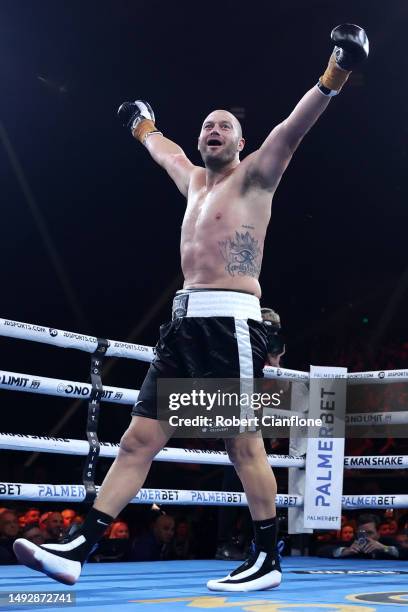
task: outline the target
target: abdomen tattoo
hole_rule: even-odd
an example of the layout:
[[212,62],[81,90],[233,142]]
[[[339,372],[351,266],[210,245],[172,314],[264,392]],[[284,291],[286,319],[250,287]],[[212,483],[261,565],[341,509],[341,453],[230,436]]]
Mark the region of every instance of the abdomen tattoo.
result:
[[248,230],[245,234],[237,231],[233,239],[229,239],[218,243],[222,256],[226,263],[225,270],[232,276],[245,276],[258,277],[260,272],[261,264],[261,250],[258,245],[258,241],[249,234]]

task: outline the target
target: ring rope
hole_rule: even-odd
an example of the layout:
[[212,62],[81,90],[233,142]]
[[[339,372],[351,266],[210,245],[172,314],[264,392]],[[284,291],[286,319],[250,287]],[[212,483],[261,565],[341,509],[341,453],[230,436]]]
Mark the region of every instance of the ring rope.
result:
[[[0,336],[45,343],[63,348],[72,348],[94,354],[101,341],[107,345],[106,357],[120,357],[150,362],[154,359],[155,351],[152,347],[124,342],[100,339],[90,336],[0,318]],[[229,505],[247,506],[246,494],[239,492],[154,489],[141,489],[131,503],[153,503],[185,505]],[[0,371],[0,389],[13,390],[57,396],[84,398],[92,398],[92,384]],[[0,499],[13,500],[76,502],[86,501],[86,488],[82,485],[63,485],[16,483],[0,483]],[[6,434],[0,434],[0,448],[11,450],[29,450],[77,455],[87,455],[91,446],[87,441]],[[154,459],[160,461],[179,461],[199,463],[230,464],[227,454],[221,451],[202,451],[194,449],[164,448]],[[346,495],[342,497],[342,507],[347,509],[368,508],[408,508],[408,495]],[[408,457],[403,456],[344,457],[345,469],[399,469],[408,466]],[[354,426],[365,425],[408,424],[408,415],[401,412],[382,413],[351,413],[346,416],[346,424]],[[408,379],[408,370],[385,370],[344,374],[350,384],[401,382]],[[105,386],[101,399],[119,404],[133,404],[137,399],[139,391]],[[296,380],[306,382],[310,379],[310,373],[271,367],[264,367],[264,375],[268,378]],[[268,455],[269,464],[274,467],[305,467],[305,457]],[[303,497],[299,495],[278,494],[276,500],[277,507],[303,507]],[[117,455],[119,444],[100,443],[101,456],[112,457]],[[30,445],[23,444],[21,438],[30,439]]]
[[[0,433],[0,450],[7,450],[25,451],[34,452],[45,452],[57,454],[87,455],[89,447],[87,441],[82,440],[42,437],[28,435]],[[154,461],[160,461],[224,465],[232,465],[225,451],[188,449],[165,447],[155,456]],[[306,460],[302,457],[269,454],[267,459],[272,467],[293,468],[303,468]],[[119,447],[119,443],[100,442],[101,449],[100,456],[108,458],[116,458]]]
[[380,413],[382,412],[368,413],[347,413],[345,419],[346,425],[355,427],[371,425],[372,426],[399,425],[404,425],[408,424],[408,412],[405,410],[401,411]]
[[[160,489],[141,489],[138,494],[129,502],[139,504],[154,503],[179,505],[248,506],[245,493],[241,492],[208,491],[194,490]],[[83,485],[67,484],[1,483],[0,484],[0,500],[38,501],[83,502],[85,498],[85,489]],[[346,509],[373,508],[408,508],[408,495],[402,494],[385,494],[381,495],[342,495],[342,507]],[[276,507],[303,507],[303,497],[298,495],[277,494],[276,499]]]
[[[88,454],[88,443],[84,440],[57,438],[52,438],[45,436],[36,436],[21,434],[14,434],[0,433],[0,450],[9,450],[74,455],[82,456]],[[165,447],[155,456],[154,461],[160,461],[220,465],[232,465],[225,451],[175,448],[171,447]],[[408,456],[400,455],[377,456],[345,456],[343,466],[347,469],[402,469],[408,467]],[[305,468],[305,456],[268,454],[268,462],[272,467],[287,468]],[[116,458],[120,443],[100,442],[101,448],[100,456],[107,458]]]
[[[91,396],[92,385],[88,383],[64,380],[26,374],[4,371],[0,371],[0,389],[18,391],[63,397],[71,397],[83,399],[87,399]],[[139,391],[130,389],[104,386],[101,399],[104,401],[122,404],[132,404],[137,401]]]
[[[214,506],[223,505],[248,506],[245,493],[239,492],[163,489],[141,489],[138,493],[129,503],[143,504],[150,503],[185,505],[210,505]],[[83,485],[67,484],[6,483],[0,483],[0,500],[9,500],[30,501],[44,501],[77,502],[82,503],[85,499],[85,489]],[[275,504],[279,507],[303,507],[303,497],[298,495],[277,494]],[[98,492],[100,487],[96,486]]]
[[[0,318],[0,336],[14,338],[48,344],[63,348],[70,348],[80,350],[94,354],[98,344],[98,338],[96,337],[47,327]],[[149,362],[154,358],[154,352],[152,347],[130,343],[111,340],[108,340],[108,347],[106,351],[106,357],[120,357],[139,360]]]
[[408,378],[408,370],[404,369],[395,369],[391,370],[370,371],[347,373],[347,385],[360,385],[364,380],[364,384],[370,383],[373,384],[385,384],[389,382],[405,382]]
[[[92,385],[88,383],[64,380],[6,371],[0,371],[0,389],[18,391],[62,397],[72,397],[82,399],[88,399],[92,391]],[[366,426],[403,425],[408,424],[408,411],[376,413],[350,413],[346,415],[346,424],[353,427]],[[107,402],[132,405],[137,401],[139,390],[104,386],[101,399]],[[300,418],[305,418],[305,413],[274,408],[271,413],[277,416],[284,417],[298,416]]]
[[[48,344],[62,348],[68,348],[80,350],[91,353],[93,353],[97,347],[98,343],[98,338],[90,336],[47,327],[0,318],[0,336],[14,338]],[[153,347],[131,343],[112,340],[107,340],[108,346],[105,355],[107,357],[117,357],[140,360],[140,361],[151,362],[155,355]],[[264,371],[266,377],[283,379],[309,381],[309,373],[300,371],[280,368],[266,367]]]
[[[49,344],[62,348],[68,348],[80,350],[91,353],[95,352],[98,342],[98,338],[91,336],[43,326],[0,318],[0,336],[13,338]],[[146,362],[151,362],[154,357],[154,348],[149,346],[113,340],[107,340],[108,346],[106,353],[106,357],[117,357],[140,360]],[[349,384],[373,383],[378,384],[408,380],[408,370],[402,369],[390,370],[373,371],[349,373],[345,375]],[[309,372],[267,366],[263,369],[265,377],[291,380],[308,381],[310,377]]]

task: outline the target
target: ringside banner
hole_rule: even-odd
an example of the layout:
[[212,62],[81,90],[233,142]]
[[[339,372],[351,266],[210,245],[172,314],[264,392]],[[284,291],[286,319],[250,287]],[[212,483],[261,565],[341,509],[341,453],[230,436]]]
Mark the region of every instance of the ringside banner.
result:
[[319,529],[339,529],[341,525],[342,491],[343,481],[344,449],[347,372],[347,368],[311,366],[310,371],[309,417],[322,420],[322,425],[313,429],[310,433],[307,446],[305,494],[304,501],[304,527]]

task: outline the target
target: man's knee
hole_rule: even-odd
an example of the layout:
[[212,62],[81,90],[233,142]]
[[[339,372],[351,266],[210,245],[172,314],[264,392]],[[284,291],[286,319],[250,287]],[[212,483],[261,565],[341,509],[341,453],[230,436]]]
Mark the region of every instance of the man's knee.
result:
[[265,460],[266,454],[262,439],[254,437],[242,437],[231,439],[225,441],[226,449],[230,460],[236,468],[247,465],[260,460]]
[[159,435],[155,434],[155,431],[148,427],[143,427],[132,421],[130,425],[123,435],[120,441],[120,451],[127,453],[142,453],[146,455],[155,455],[161,447],[161,440]]

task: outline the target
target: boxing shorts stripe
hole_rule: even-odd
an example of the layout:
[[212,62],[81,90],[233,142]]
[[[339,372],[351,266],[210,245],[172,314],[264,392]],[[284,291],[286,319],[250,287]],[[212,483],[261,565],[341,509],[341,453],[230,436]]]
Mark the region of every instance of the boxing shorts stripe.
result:
[[[236,291],[218,290],[184,290],[176,294],[173,304],[172,321],[160,327],[160,337],[155,349],[156,356],[151,364],[140,390],[138,399],[131,414],[154,419],[158,419],[157,402],[157,383],[160,378],[195,378],[240,379],[241,393],[251,393],[253,388],[253,378],[263,378],[263,370],[267,353],[267,336],[266,329],[262,322],[259,300],[253,295]],[[240,406],[240,417],[250,419],[254,410],[249,406]]]

